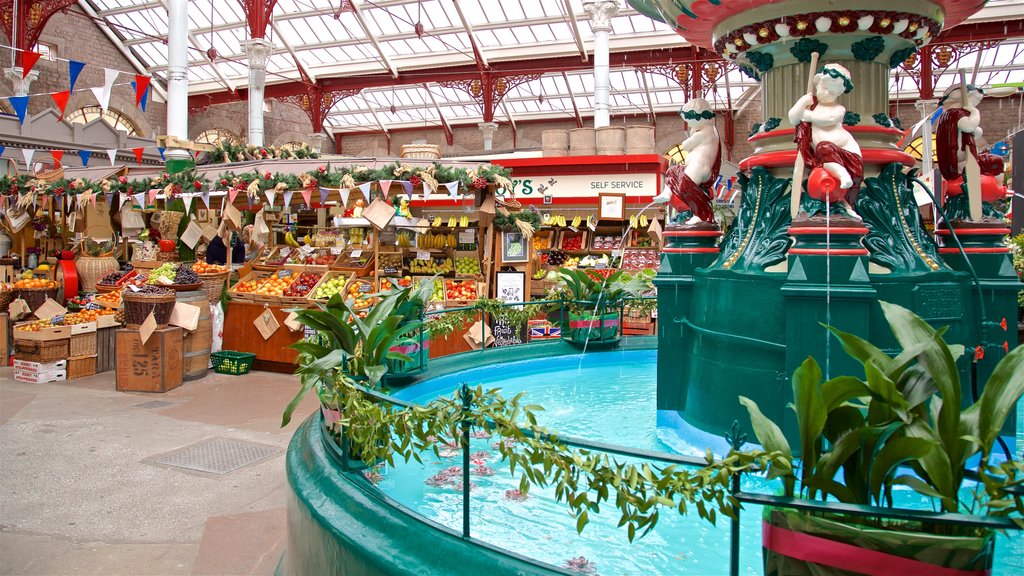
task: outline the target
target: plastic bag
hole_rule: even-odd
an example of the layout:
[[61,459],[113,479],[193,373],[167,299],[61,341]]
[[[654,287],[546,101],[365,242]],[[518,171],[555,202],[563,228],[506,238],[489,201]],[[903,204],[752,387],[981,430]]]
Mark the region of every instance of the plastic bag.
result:
[[212,335],[211,352],[218,352],[222,351],[223,343],[224,313],[219,302],[211,304],[211,313]]

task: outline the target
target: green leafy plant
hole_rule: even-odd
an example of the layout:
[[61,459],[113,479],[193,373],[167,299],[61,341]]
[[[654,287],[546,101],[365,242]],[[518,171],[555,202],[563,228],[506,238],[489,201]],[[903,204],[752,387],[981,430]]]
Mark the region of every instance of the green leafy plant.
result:
[[[1007,240],[1011,250],[1013,265],[1019,279],[1024,283],[1024,232]],[[1018,292],[1018,307],[1024,307],[1024,291]]]
[[621,270],[614,272],[602,281],[594,278],[586,270],[561,268],[558,273],[565,286],[555,294],[572,313],[593,313],[595,309],[602,307],[606,310],[620,307],[627,298],[639,297],[647,287],[646,281],[636,277],[624,276]]
[[[980,507],[992,515],[1024,514],[1021,496],[1008,493],[1007,488],[1024,483],[1024,466],[1014,461],[997,466],[989,464],[992,450],[1005,419],[1024,392],[1024,348],[1016,348],[998,363],[978,401],[962,409],[961,386],[955,360],[965,352],[962,345],[948,345],[943,339],[946,328],[935,330],[912,312],[897,305],[881,302],[885,317],[903,350],[894,358],[860,337],[829,327],[849,355],[864,365],[864,377],[840,376],[823,382],[820,367],[809,357],[793,374],[794,410],[798,424],[800,464],[779,426],[765,417],[754,402],[742,396],[740,400],[750,413],[753,428],[764,449],[774,454],[768,469],[768,478],[781,478],[787,496],[824,499],[831,496],[844,503],[891,506],[893,488],[903,485],[936,500],[944,512],[958,512]],[[980,452],[979,474],[988,498],[965,502],[960,495],[969,460]]]

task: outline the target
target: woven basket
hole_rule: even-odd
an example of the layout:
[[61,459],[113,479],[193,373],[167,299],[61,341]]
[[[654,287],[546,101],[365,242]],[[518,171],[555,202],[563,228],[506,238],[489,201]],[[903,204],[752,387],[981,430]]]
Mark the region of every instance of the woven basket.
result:
[[426,144],[408,144],[401,147],[400,157],[406,159],[422,159],[431,160],[440,159],[440,149],[438,145]]
[[67,359],[69,351],[69,339],[62,339],[49,341],[33,340],[15,340],[14,350],[16,359],[41,363],[52,362]]
[[107,293],[120,291],[122,288],[121,286],[111,285],[106,285],[97,283],[95,286],[95,293]]
[[150,294],[136,293],[130,290],[125,290],[122,295],[125,317],[125,322],[128,328],[139,328],[145,321],[151,312],[155,315],[157,329],[166,328],[169,322],[170,316],[176,302],[176,293],[172,291],[158,294]]
[[15,290],[7,290],[3,291],[0,291],[0,313],[8,313],[9,306],[15,295]]
[[219,302],[230,272],[225,270],[225,272],[210,274],[198,274],[203,283],[203,288],[206,292],[209,303],[215,303]]
[[110,272],[118,270],[120,266],[116,258],[109,256],[102,257],[84,256],[80,256],[76,262],[76,266],[80,280],[81,286],[81,290],[87,292],[93,292],[97,291],[97,281]]
[[23,299],[28,305],[33,313],[49,298],[56,300],[59,288],[22,288],[17,290],[18,295],[17,297]]

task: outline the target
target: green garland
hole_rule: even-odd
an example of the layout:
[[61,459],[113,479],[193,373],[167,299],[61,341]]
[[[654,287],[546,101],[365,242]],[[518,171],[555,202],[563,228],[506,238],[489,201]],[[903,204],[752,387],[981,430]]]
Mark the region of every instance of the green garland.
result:
[[847,111],[844,116],[843,125],[854,126],[860,123],[860,116],[858,113]]
[[868,62],[872,61],[880,55],[884,51],[885,42],[882,36],[872,36],[854,43],[851,47],[853,55],[857,60]]
[[828,48],[828,44],[812,38],[801,38],[790,48],[790,52],[798,62],[809,63],[811,60],[812,53],[817,52],[819,57],[824,56]]

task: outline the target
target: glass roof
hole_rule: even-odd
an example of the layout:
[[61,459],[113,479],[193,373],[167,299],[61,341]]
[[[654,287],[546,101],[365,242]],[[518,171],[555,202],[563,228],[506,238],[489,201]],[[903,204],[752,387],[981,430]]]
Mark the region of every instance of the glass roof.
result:
[[[278,0],[266,36],[275,46],[267,67],[267,84],[300,80],[299,65],[313,80],[475,64],[474,43],[486,63],[563,56],[592,56],[594,34],[580,0]],[[360,131],[440,125],[442,116],[450,125],[482,121],[480,105],[466,92],[431,83],[363,89],[360,94],[342,99],[328,114],[325,127],[331,131]],[[208,0],[189,1],[190,45],[188,73],[191,93],[218,92],[247,85],[247,57],[240,46],[249,35],[240,2]],[[511,88],[494,114],[497,122],[539,119],[570,119],[593,114],[593,76],[589,70],[550,73]],[[86,0],[159,82],[165,77],[167,60],[166,32],[168,25],[164,0]],[[661,74],[629,67],[612,69],[610,76],[613,114],[652,114],[677,110],[687,97],[675,80]],[[951,54],[949,65],[939,72],[938,92],[955,83],[957,68],[967,69],[968,81],[981,86],[1024,82],[1024,39],[1012,39],[977,50]],[[626,52],[686,43],[668,26],[620,5],[619,15],[612,20],[611,51]],[[706,96],[718,108],[751,96],[757,85],[733,68],[718,77]],[[913,69],[898,68],[892,72],[891,96],[901,99],[916,99],[918,88]],[[1019,8],[1024,13],[1024,0],[992,0],[973,20],[986,20]],[[212,46],[218,55],[213,63],[205,55]],[[421,23],[424,31],[417,35],[416,24]]]

